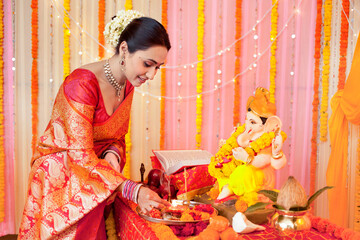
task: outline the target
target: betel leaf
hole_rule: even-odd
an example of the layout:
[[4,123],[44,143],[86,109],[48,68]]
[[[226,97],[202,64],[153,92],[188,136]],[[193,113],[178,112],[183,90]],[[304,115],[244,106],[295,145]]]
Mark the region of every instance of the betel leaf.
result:
[[305,205],[305,207],[301,206],[294,206],[290,208],[289,211],[304,211],[308,209]]
[[261,194],[262,194],[267,197],[272,201],[275,202],[277,201],[278,193],[278,192],[271,190],[261,190],[257,192]]
[[282,206],[278,204],[273,204],[273,206],[272,204],[273,208],[281,210],[285,210],[286,209]]
[[258,202],[254,204],[250,206],[249,206],[245,212],[252,212],[259,209],[265,209],[266,206],[270,204],[271,203],[262,202]]
[[315,193],[308,199],[307,206],[306,205],[307,209],[313,201],[323,192],[328,189],[330,189],[334,187],[332,186],[326,186],[320,189]]

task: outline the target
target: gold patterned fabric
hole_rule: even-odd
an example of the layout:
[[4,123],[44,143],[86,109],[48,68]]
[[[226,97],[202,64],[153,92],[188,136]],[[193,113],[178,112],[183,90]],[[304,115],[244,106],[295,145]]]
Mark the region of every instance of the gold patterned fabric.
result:
[[19,232],[19,239],[75,239],[78,221],[106,200],[125,179],[123,175],[115,171],[108,162],[98,157],[107,146],[116,145],[123,140],[128,128],[131,105],[133,94],[133,87],[119,107],[106,121],[94,124],[93,120],[96,106],[80,103],[72,100],[67,97],[62,86],[55,101],[52,116],[44,135],[40,138],[37,149],[31,161],[32,166],[29,178],[28,195]]

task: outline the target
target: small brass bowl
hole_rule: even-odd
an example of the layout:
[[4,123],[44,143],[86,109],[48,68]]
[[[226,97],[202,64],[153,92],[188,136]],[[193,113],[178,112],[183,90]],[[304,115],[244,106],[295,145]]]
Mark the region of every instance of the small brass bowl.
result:
[[303,231],[310,230],[311,226],[311,220],[308,218],[307,213],[310,209],[309,209],[302,211],[289,211],[285,210],[275,209],[275,214],[271,217],[270,222],[271,226],[275,228],[278,232],[283,233],[286,235],[288,234],[295,233],[299,231]]

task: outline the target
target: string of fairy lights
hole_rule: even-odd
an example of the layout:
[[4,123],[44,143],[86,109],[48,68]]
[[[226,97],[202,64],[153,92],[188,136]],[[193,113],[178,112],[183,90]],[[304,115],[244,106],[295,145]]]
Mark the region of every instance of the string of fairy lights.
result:
[[[296,34],[295,36],[296,28],[296,18],[294,18],[294,19],[291,23],[291,27],[290,31],[292,31],[291,38],[294,41],[291,41],[291,51],[292,49],[291,57],[290,62],[291,60],[290,67],[290,75],[291,79],[290,84],[290,104],[289,115],[293,117],[294,97],[294,74],[295,76],[294,68],[295,62],[294,60],[296,56],[295,55],[295,40]],[[292,149],[292,140],[293,140],[291,132],[291,126],[288,132],[288,141],[289,149]],[[288,164],[290,167],[292,163],[291,158],[292,160],[292,154],[290,150],[288,154],[289,162],[288,160]],[[295,0],[292,1],[293,7],[294,10],[295,8]]]
[[[197,98],[199,95],[203,95],[211,93],[222,87],[223,87],[233,82],[233,80],[236,76],[230,80],[225,82],[223,80],[221,85],[217,85],[217,87],[211,90],[197,94],[188,96],[179,96],[173,97],[153,95],[153,94],[136,89],[136,91],[144,96],[147,95],[147,96],[159,99],[163,98],[172,100],[179,99]],[[207,61],[214,58],[226,53],[230,51],[231,47],[233,47],[237,41],[243,39],[253,31],[251,30],[247,31],[242,37],[236,40],[231,44],[221,50],[216,54],[203,59],[202,58],[201,62]],[[107,52],[112,52],[110,50],[100,44],[95,37],[94,37],[82,28],[81,24],[72,17],[60,3],[61,10],[69,16],[70,20],[74,22],[77,27],[94,41],[99,44],[107,50]],[[191,63],[183,64],[175,66],[165,66],[165,68],[182,68],[186,69],[186,68],[190,67],[194,68],[196,64],[200,62],[200,61]],[[241,75],[248,71],[252,69],[252,65],[256,64],[256,63],[270,47],[269,45],[263,53],[259,54],[258,58],[249,66],[242,72],[238,75]],[[266,11],[263,17],[256,22],[252,29],[262,22],[265,17],[270,13],[272,8]],[[63,17],[56,4],[55,5],[55,0],[51,0],[57,12],[57,18],[63,19]],[[89,53],[85,50],[80,54],[86,54],[90,59],[98,60],[98,58],[91,57]],[[80,40],[73,35],[70,30],[70,27],[66,25],[70,33],[80,45]],[[300,7],[302,1],[300,1],[297,7]],[[282,31],[279,31],[278,37]],[[293,14],[288,21],[294,16]]]
[[[148,91],[144,91],[137,89],[135,91],[143,96],[154,98],[161,100],[163,98],[169,100],[173,100],[190,99],[198,97],[199,95],[203,95],[212,94],[221,88],[233,83],[235,78],[241,75],[243,75],[247,72],[252,70],[257,67],[257,63],[265,53],[270,49],[271,43],[265,50],[261,52],[256,49],[254,55],[254,60],[240,73],[229,80],[226,81],[222,80],[220,84],[216,85],[213,89],[208,90],[201,93],[185,96],[178,95],[176,96],[162,96],[153,94]],[[261,18],[257,20],[255,24],[251,27],[249,31],[245,32],[241,37],[217,52],[216,54],[212,55],[201,60],[201,62],[204,62],[223,55],[230,51],[233,46],[239,41],[245,38],[250,34],[253,34],[254,40],[258,41],[259,39],[257,32],[257,27],[267,16],[271,11],[274,6],[273,4],[264,14]],[[84,34],[94,41],[102,47],[109,53],[113,52],[105,46],[101,45],[96,38],[83,28],[81,22],[75,20],[65,9],[60,3],[56,4],[56,0],[51,0],[52,5],[54,6],[57,13],[57,18],[63,20],[63,16],[59,10],[60,7],[63,13],[68,15],[71,21],[75,22],[75,26],[79,28],[80,34]],[[294,9],[293,13],[286,22],[284,26],[278,33],[276,37],[277,39],[279,37],[293,17],[300,13],[300,7],[303,1],[301,0]],[[174,66],[162,66],[168,69],[181,68],[185,69],[190,68],[195,68],[196,64],[200,62],[200,61],[192,61],[194,62],[181,64]],[[85,54],[89,58],[94,60],[98,60],[98,57],[93,57],[85,50],[83,51],[79,51],[79,55]],[[355,36],[357,36],[357,34],[347,16],[350,28]],[[70,35],[82,46],[81,39],[82,37],[78,38],[72,34]],[[351,8],[351,11],[360,14],[360,11],[357,9]],[[69,30],[71,34],[70,26],[66,26]],[[258,44],[255,44],[255,48],[257,48]],[[292,35],[292,38],[295,38],[295,35]],[[292,70],[291,74],[295,74]]]
[[[253,37],[252,35],[254,42],[254,54],[253,56],[255,60],[261,55],[258,48],[259,41],[258,32],[258,25],[255,25],[253,28]],[[255,15],[254,13],[255,22],[258,23],[258,0],[256,0],[255,3]],[[255,81],[253,81],[253,89],[256,89],[257,84],[256,81],[258,72],[257,71],[253,71],[253,79],[255,79]],[[252,69],[257,67],[257,62],[255,62],[249,68],[251,71]]]
[[[224,1],[221,0],[217,1],[218,5],[217,7],[218,13],[217,33],[218,39],[218,48],[222,50],[222,39],[223,35],[222,31],[223,27],[223,18],[222,14],[223,8],[223,2]],[[216,122],[217,120],[216,129],[216,135],[215,133],[216,138],[216,142],[219,142],[220,133],[220,129],[221,123],[220,125],[221,117],[221,88],[219,88],[216,92],[217,95],[216,100]],[[223,56],[218,58],[217,59],[217,67],[216,76],[217,78],[215,88],[217,88],[217,85],[220,85],[222,80],[222,70],[221,72],[222,66],[222,60]]]
[[[183,69],[179,69],[178,73],[177,74],[176,95],[179,96],[176,105],[176,143],[177,149],[179,146],[181,133],[180,135],[181,119],[181,109],[182,103],[181,92],[183,83],[182,82],[183,78],[182,77],[183,73]],[[179,15],[178,30],[179,36],[178,41],[179,41],[177,53],[177,58],[179,63],[182,62],[183,48],[183,19],[183,0],[180,0],[179,3],[179,12],[178,10]]]

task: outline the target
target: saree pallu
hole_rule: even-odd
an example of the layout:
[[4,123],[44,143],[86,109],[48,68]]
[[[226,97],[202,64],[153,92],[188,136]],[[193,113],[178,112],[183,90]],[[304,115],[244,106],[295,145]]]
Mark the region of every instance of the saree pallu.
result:
[[56,98],[51,119],[44,134],[39,141],[37,149],[31,161],[32,167],[29,177],[28,194],[19,233],[19,239],[74,239],[79,229],[85,229],[77,225],[84,223],[89,223],[89,221],[83,221],[85,216],[96,212],[100,213],[99,220],[102,216],[104,207],[110,200],[112,195],[116,189],[125,179],[122,174],[114,170],[108,162],[99,158],[102,152],[111,145],[120,146],[128,129],[130,111],[133,94],[133,87],[116,111],[105,122],[94,123],[95,106],[84,104],[72,100],[64,93],[64,85],[62,85]]

